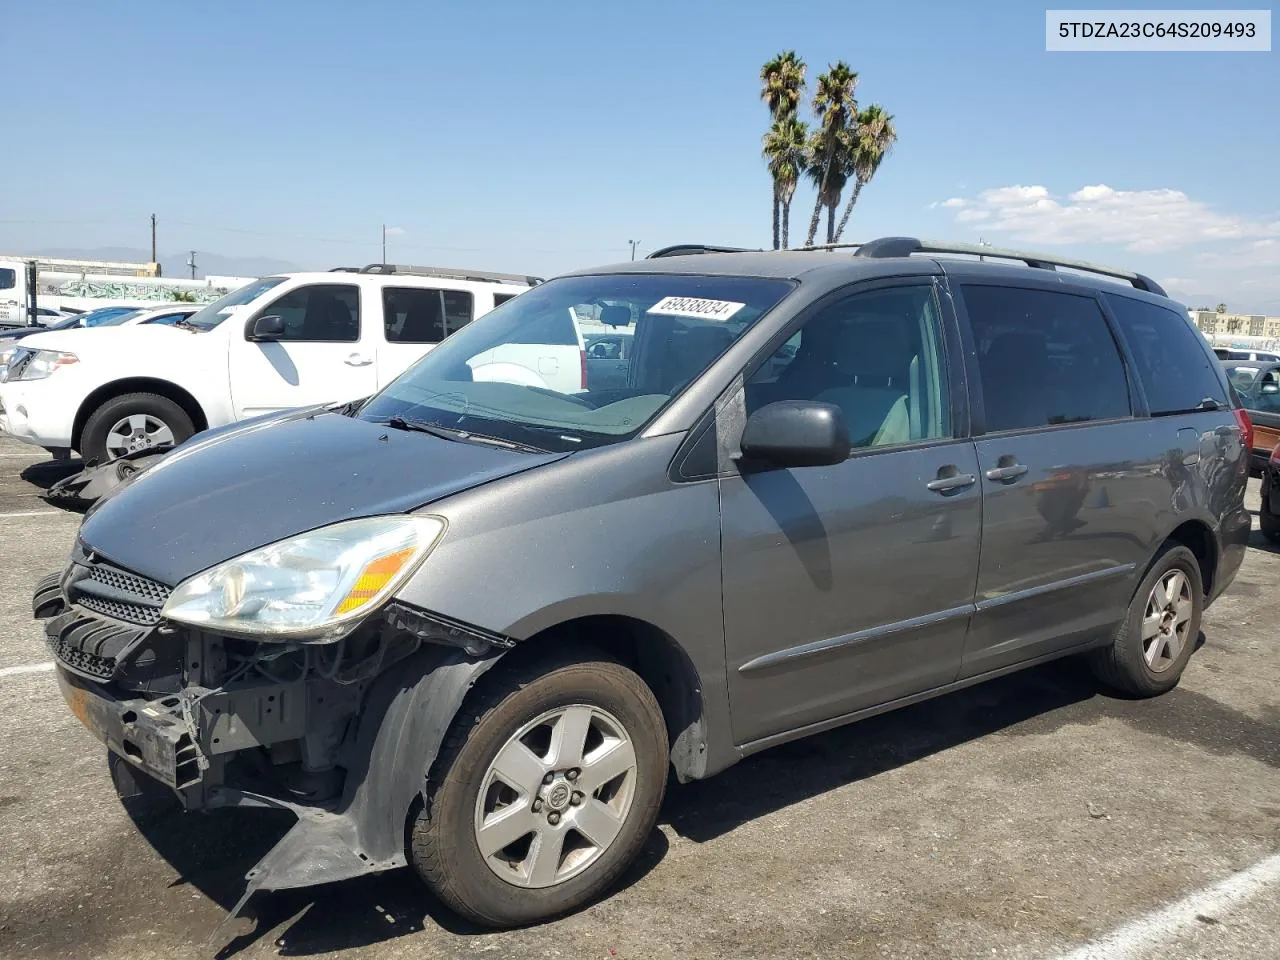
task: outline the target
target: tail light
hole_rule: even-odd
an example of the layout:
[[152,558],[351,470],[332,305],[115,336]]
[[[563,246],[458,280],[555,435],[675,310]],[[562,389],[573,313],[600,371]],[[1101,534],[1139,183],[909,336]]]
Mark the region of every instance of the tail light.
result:
[[581,390],[588,390],[588,372],[587,353],[585,349],[580,349],[580,360]]
[[1246,452],[1252,452],[1253,448],[1254,428],[1246,410],[1240,407],[1236,407],[1233,411],[1234,416],[1241,431],[1242,441]]

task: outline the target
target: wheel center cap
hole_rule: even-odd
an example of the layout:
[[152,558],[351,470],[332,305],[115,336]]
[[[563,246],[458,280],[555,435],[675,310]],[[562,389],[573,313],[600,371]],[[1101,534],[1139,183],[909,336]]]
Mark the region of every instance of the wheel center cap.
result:
[[562,781],[558,781],[551,786],[547,792],[546,801],[551,808],[558,811],[566,807],[570,800],[571,794],[571,790],[568,784]]

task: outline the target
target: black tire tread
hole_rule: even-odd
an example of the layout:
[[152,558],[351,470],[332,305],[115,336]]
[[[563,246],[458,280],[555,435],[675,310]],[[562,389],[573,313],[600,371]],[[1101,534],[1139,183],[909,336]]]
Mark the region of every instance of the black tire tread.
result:
[[111,397],[102,402],[86,419],[79,438],[79,449],[85,459],[105,462],[105,436],[99,439],[98,434],[106,430],[105,421],[121,415],[114,410],[132,405],[143,405],[168,407],[172,420],[168,421],[178,443],[195,434],[195,427],[189,414],[174,400],[161,394],[146,392],[136,392]]
[[1280,519],[1270,512],[1268,505],[1265,501],[1259,511],[1259,521],[1261,532],[1268,541],[1274,544],[1280,545]]
[[[1191,561],[1186,565],[1191,576],[1193,588],[1199,595],[1199,608],[1194,617],[1194,629],[1187,645],[1186,659],[1194,649],[1198,636],[1203,608],[1203,587],[1198,560],[1190,549],[1177,541],[1165,541],[1157,552],[1138,586],[1122,621],[1115,631],[1111,643],[1088,653],[1088,661],[1096,678],[1106,685],[1126,694],[1138,697],[1151,697],[1165,692],[1177,685],[1186,664],[1157,679],[1146,669],[1145,664],[1134,661],[1134,649],[1129,639],[1135,604],[1141,604],[1144,611],[1154,572],[1158,577],[1174,563],[1168,558],[1175,553],[1180,559]],[[1140,644],[1136,655],[1141,658]]]
[[[611,669],[643,701],[649,701],[666,744],[666,731],[660,708],[651,691],[641,678],[618,660],[593,647],[570,647],[498,665],[478,683],[460,709],[443,742],[428,778],[422,809],[412,824],[409,841],[411,862],[433,893],[455,913],[483,926],[494,928],[510,927],[527,921],[514,921],[508,916],[492,915],[465,899],[452,881],[453,873],[445,860],[445,851],[436,841],[431,831],[441,785],[452,770],[459,755],[480,726],[512,696],[554,671],[577,668],[589,670]],[[651,801],[649,810],[635,811],[645,820],[655,819],[665,791],[666,761],[664,750],[662,773],[663,780]],[[626,857],[602,887],[611,885],[634,857]]]

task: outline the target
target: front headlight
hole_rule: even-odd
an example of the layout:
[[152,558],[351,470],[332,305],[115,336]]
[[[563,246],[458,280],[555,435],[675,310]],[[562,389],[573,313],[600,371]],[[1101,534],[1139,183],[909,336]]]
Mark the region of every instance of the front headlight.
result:
[[17,347],[9,354],[5,367],[5,381],[32,381],[47,378],[59,368],[77,363],[79,359],[74,353]]
[[345,521],[263,547],[190,578],[172,592],[162,612],[166,618],[208,630],[268,641],[332,642],[346,635],[356,623],[374,611],[412,574],[441,537],[447,524],[440,518],[401,515]]

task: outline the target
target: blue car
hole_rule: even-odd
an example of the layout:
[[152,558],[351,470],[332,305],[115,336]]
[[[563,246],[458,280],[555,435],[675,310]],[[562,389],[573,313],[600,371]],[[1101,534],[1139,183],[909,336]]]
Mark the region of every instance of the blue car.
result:
[[83,327],[91,327],[107,324],[126,315],[137,313],[138,307],[112,306],[100,308],[68,318],[47,326],[28,326],[0,332],[0,345],[5,345],[32,334]]

